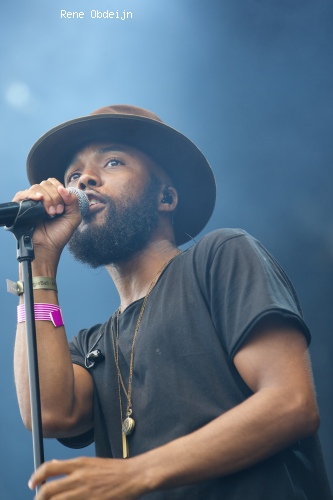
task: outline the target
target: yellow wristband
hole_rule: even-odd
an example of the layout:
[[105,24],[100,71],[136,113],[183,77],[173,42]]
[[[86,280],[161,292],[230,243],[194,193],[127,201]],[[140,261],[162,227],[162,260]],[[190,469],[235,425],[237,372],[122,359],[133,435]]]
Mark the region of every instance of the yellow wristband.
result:
[[[42,276],[32,278],[33,289],[46,289],[53,290],[58,292],[55,278],[53,278]],[[7,292],[17,295],[22,295],[24,290],[24,286],[23,281],[19,281],[15,282],[7,279]]]
[[33,289],[48,289],[58,291],[55,278],[52,278],[44,276],[36,276],[38,277],[33,277],[32,280]]

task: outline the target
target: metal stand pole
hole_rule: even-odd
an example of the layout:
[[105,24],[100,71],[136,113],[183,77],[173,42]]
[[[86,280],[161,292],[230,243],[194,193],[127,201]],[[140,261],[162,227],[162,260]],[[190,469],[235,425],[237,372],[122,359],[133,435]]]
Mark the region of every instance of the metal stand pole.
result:
[[31,410],[32,432],[34,467],[35,471],[44,461],[44,456],[42,426],[41,413],[40,392],[38,368],[37,345],[33,295],[31,263],[34,258],[34,254],[32,236],[36,226],[42,221],[45,213],[43,206],[33,205],[26,210],[19,211],[16,219],[13,225],[6,229],[14,234],[17,240],[17,260],[21,263],[23,276],[23,289],[26,319],[27,352]]

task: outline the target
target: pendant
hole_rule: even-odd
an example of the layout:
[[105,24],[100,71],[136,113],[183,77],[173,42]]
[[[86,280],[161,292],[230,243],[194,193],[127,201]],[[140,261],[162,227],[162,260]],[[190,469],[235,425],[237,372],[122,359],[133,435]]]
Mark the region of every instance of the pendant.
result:
[[133,431],[135,426],[135,422],[133,418],[129,417],[126,417],[122,424],[122,432],[125,436],[129,436]]
[[126,417],[122,424],[122,438],[123,454],[123,458],[128,458],[129,456],[129,448],[127,438],[133,431],[135,426],[135,422],[133,418],[129,417]]
[[124,459],[129,458],[129,448],[127,440],[127,436],[122,432],[122,439],[123,457]]

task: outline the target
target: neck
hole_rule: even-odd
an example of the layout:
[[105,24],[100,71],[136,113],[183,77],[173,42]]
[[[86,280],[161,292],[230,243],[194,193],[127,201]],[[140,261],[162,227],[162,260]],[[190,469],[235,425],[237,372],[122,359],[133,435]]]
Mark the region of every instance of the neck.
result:
[[143,250],[133,256],[128,261],[107,266],[107,270],[114,282],[120,297],[120,310],[123,311],[133,302],[145,296],[153,279],[165,263],[174,257],[177,253],[178,249],[172,241],[166,239],[152,242]]

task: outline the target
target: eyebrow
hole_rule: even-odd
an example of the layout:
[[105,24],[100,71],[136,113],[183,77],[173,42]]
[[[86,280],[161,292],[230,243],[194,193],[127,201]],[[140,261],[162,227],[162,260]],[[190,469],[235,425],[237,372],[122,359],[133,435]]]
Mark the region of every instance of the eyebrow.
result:
[[99,154],[103,154],[105,153],[118,151],[121,152],[128,153],[128,148],[118,145],[108,145],[98,149],[97,152]]

